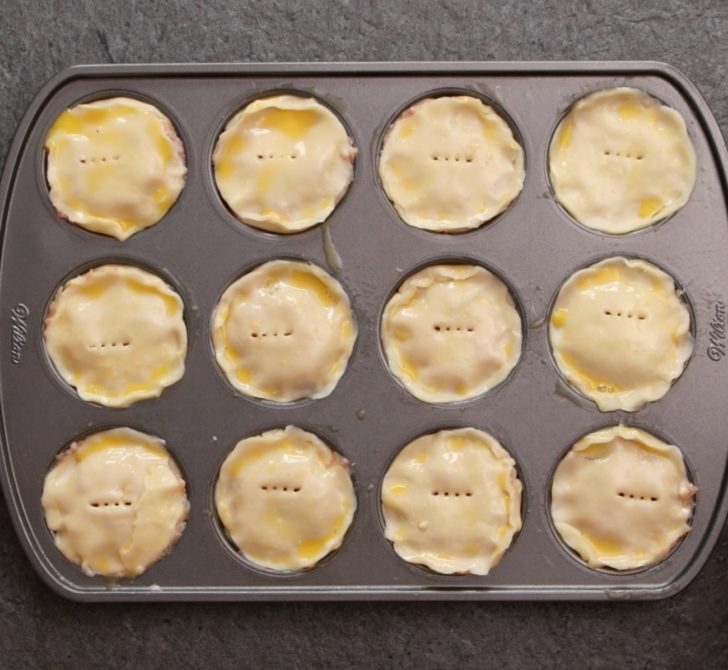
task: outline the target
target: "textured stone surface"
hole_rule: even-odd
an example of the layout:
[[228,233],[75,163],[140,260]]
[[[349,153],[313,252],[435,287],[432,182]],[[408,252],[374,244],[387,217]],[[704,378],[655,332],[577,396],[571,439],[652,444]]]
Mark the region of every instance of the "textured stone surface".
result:
[[[658,603],[530,603],[510,604],[432,603],[261,604],[77,605],[57,597],[38,580],[21,551],[4,505],[0,503],[0,664],[4,667],[150,667],[162,664],[171,667],[393,667],[592,667],[596,668],[721,667],[728,652],[728,534],[726,530],[703,571],[681,595]],[[0,158],[5,156],[13,130],[34,94],[46,79],[69,64],[103,62],[569,59],[657,59],[678,66],[698,85],[726,133],[728,129],[728,4],[720,0],[590,0],[470,2],[315,1],[137,2],[94,3],[39,0],[0,0]]]

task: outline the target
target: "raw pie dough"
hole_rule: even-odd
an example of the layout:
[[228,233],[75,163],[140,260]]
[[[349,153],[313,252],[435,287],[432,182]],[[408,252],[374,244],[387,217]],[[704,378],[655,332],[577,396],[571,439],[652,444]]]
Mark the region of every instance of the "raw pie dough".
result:
[[340,546],[353,518],[356,502],[347,460],[333,451],[316,436],[293,426],[272,430],[239,442],[223,463],[215,490],[215,501],[218,515],[235,545],[246,559],[262,567],[282,571],[298,570],[311,567]]
[[507,208],[520,192],[524,181],[523,153],[506,122],[490,107],[477,98],[468,96],[445,96],[421,100],[403,112],[390,127],[384,140],[379,163],[379,173],[383,188],[404,221],[412,226],[439,232],[457,232],[479,227]]
[[478,265],[434,265],[425,268],[406,279],[385,307],[381,327],[381,338],[390,370],[414,396],[426,402],[441,403],[464,400],[478,396],[504,380],[520,358],[522,333],[521,320],[511,295],[502,281]]
[[560,123],[551,141],[549,159],[551,182],[557,199],[574,218],[587,227],[609,233],[625,233],[649,226],[669,216],[685,205],[692,191],[696,176],[695,153],[681,114],[642,92],[631,88],[616,88],[591,94],[578,101]]
[[221,134],[213,154],[214,176],[221,196],[239,219],[254,227],[278,233],[292,233],[304,230],[324,221],[333,210],[346,191],[353,177],[353,162],[357,152],[343,125],[333,112],[312,98],[289,95],[281,95],[255,100],[234,116]]
[[124,240],[140,230],[158,222],[177,199],[184,185],[186,170],[183,145],[169,119],[153,106],[130,98],[118,97],[75,106],[66,110],[56,119],[45,140],[47,155],[47,177],[52,202],[60,216],[88,230]]
[[689,482],[680,449],[659,440],[643,430],[620,425],[591,433],[577,442],[558,465],[552,482],[551,513],[554,524],[562,539],[592,567],[608,567],[620,570],[634,569],[654,564],[663,558],[681,537],[690,530],[693,497],[697,489]]
[[681,373],[692,352],[689,310],[679,296],[672,278],[654,265],[641,260],[615,257],[600,262],[574,273],[561,288],[551,312],[549,335],[554,358],[560,371],[569,383],[595,402],[602,411],[622,410],[636,411],[646,403],[661,398],[669,389],[671,384]]
[[159,396],[164,389],[178,381],[184,375],[187,338],[181,298],[160,278],[136,267],[110,264],[97,267],[68,281],[58,292],[50,305],[45,322],[44,338],[46,349],[55,367],[65,381],[76,388],[81,399],[110,407],[125,407],[137,401]]
[[242,393],[250,396],[284,402],[307,398],[321,398],[330,394],[345,371],[357,334],[356,326],[347,295],[336,280],[316,265],[299,261],[278,260],[265,263],[237,280],[224,292],[213,314],[212,337],[217,362],[231,384]]
[[189,508],[184,481],[175,463],[165,449],[164,440],[127,428],[116,428],[94,434],[73,443],[70,448],[61,454],[46,476],[42,496],[42,503],[47,524],[60,551],[71,561],[79,565],[87,575],[98,574],[109,577],[132,577],[140,574],[167,553],[177,540],[184,528]]
[[395,458],[384,477],[381,494],[386,536],[393,543],[395,551],[406,561],[424,565],[437,572],[448,574],[457,573],[487,574],[500,560],[521,527],[521,483],[517,477],[514,461],[491,435],[473,428],[460,428],[422,436],[407,445]]

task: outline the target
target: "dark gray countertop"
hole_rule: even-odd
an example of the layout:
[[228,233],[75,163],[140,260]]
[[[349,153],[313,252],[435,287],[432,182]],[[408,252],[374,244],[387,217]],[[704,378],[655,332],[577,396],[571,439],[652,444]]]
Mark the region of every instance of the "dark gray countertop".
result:
[[[162,665],[174,667],[457,667],[617,667],[720,667],[728,653],[728,539],[726,528],[704,570],[684,592],[669,600],[651,603],[433,603],[77,605],[59,598],[38,580],[21,550],[4,504],[0,504],[0,660],[2,667],[124,667]],[[11,136],[28,103],[45,80],[64,67],[78,63],[247,61],[651,59],[665,61],[684,71],[702,91],[726,135],[728,128],[728,3],[718,0],[645,0],[641,2],[594,0],[467,2],[395,2],[320,1],[184,2],[50,3],[40,0],[0,0],[0,158],[6,156]]]

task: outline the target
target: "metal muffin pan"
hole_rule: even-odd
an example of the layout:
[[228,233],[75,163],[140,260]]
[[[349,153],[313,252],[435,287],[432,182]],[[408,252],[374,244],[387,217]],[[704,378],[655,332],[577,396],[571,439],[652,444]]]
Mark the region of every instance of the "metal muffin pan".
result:
[[[220,65],[83,66],[60,73],[42,89],[23,118],[7,159],[1,185],[2,249],[0,296],[4,333],[0,343],[0,403],[2,415],[2,480],[6,500],[23,546],[39,574],[57,592],[80,601],[389,599],[408,600],[645,599],[666,597],[685,587],[705,563],[727,512],[728,372],[725,331],[728,290],[728,227],[725,147],[715,120],[694,86],[670,66],[652,63],[425,63],[421,64]],[[546,320],[554,294],[573,271],[594,260],[618,254],[644,257],[670,272],[685,289],[694,313],[695,349],[686,370],[665,397],[635,413],[603,412],[563,383],[550,357]],[[88,577],[59,553],[44,521],[40,500],[44,476],[56,455],[78,435],[122,424],[163,437],[186,478],[191,509],[186,530],[172,552],[136,579],[114,582]],[[336,275],[351,298],[360,332],[348,369],[329,398],[280,406],[236,395],[215,366],[208,325],[214,305],[226,287],[246,270],[271,258],[302,258],[327,268],[326,229],[344,265]],[[613,237],[578,226],[553,199],[547,177],[547,145],[560,118],[574,101],[593,90],[625,85],[640,88],[677,109],[684,117],[697,153],[698,179],[689,204],[664,223],[630,234]],[[412,438],[442,428],[472,425],[492,433],[515,458],[524,487],[523,528],[490,576],[443,576],[401,561],[384,536],[379,497],[380,484],[391,459]],[[698,491],[691,531],[667,558],[650,569],[625,573],[590,569],[559,540],[548,513],[550,477],[563,453],[584,433],[619,422],[638,426],[680,446]],[[117,410],[86,404],[59,380],[43,351],[42,324],[47,304],[63,280],[84,269],[109,261],[133,263],[157,272],[179,292],[185,303],[189,340],[186,376],[156,399]],[[403,224],[379,187],[376,164],[382,134],[397,113],[417,98],[455,90],[468,91],[495,103],[515,125],[526,156],[526,180],[519,198],[493,222],[466,234],[438,235]],[[359,509],[341,548],[314,569],[294,574],[272,574],[245,563],[228,544],[216,518],[211,495],[220,463],[240,438],[289,423],[314,432],[351,461]],[[512,289],[524,317],[524,351],[518,366],[504,383],[478,399],[447,406],[429,405],[412,398],[388,372],[381,349],[378,324],[386,299],[410,272],[436,260],[477,261],[501,276]],[[189,174],[180,198],[161,222],[123,242],[90,233],[57,218],[47,196],[42,140],[60,111],[77,102],[121,94],[148,100],[171,117],[185,145]],[[238,222],[218,197],[212,176],[211,153],[221,127],[247,101],[277,90],[316,95],[342,117],[359,150],[353,184],[324,227],[285,237],[259,231]]]

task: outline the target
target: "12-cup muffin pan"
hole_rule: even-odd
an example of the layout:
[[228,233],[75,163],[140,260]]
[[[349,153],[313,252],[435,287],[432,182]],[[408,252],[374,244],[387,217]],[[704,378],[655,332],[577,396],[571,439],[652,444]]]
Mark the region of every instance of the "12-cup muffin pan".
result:
[[[2,481],[8,507],[25,550],[44,581],[61,594],[79,600],[287,600],[392,599],[409,600],[642,599],[666,597],[684,588],[703,566],[727,516],[728,362],[725,337],[728,296],[728,225],[725,147],[715,120],[693,84],[669,66],[652,63],[425,63],[397,64],[83,66],[60,73],[42,89],[23,118],[7,159],[0,189],[2,223],[0,389],[2,416]],[[647,259],[670,273],[684,290],[694,318],[695,350],[683,374],[663,398],[635,412],[602,412],[562,381],[549,352],[547,318],[555,293],[570,274],[591,262],[617,254]],[[128,426],[163,438],[186,478],[191,507],[186,530],[169,554],[136,579],[112,581],[86,575],[57,551],[39,504],[44,477],[57,454],[78,436],[115,426]],[[682,113],[697,153],[697,182],[688,204],[667,221],[625,236],[606,235],[581,227],[555,202],[548,180],[547,151],[553,131],[570,105],[589,92],[620,86],[637,87]],[[486,576],[437,574],[400,560],[383,534],[380,485],[392,458],[413,438],[438,429],[471,426],[491,432],[514,457],[523,486],[523,527],[500,563]],[[231,281],[262,262],[281,257],[317,262],[336,276],[350,296],[360,332],[347,370],[330,397],[280,405],[236,394],[216,367],[210,340],[210,319],[217,300]],[[650,568],[622,573],[591,569],[561,541],[549,517],[551,475],[564,453],[585,433],[620,422],[642,428],[681,448],[697,489],[691,531],[665,559]],[[103,262],[131,263],[159,274],[183,297],[189,342],[185,376],[159,397],[121,410],[85,403],[57,376],[43,348],[43,319],[51,297],[66,279]],[[315,433],[350,460],[359,509],[340,549],[309,571],[277,575],[246,563],[226,538],[214,510],[213,489],[222,460],[241,438],[290,423]],[[521,361],[505,382],[479,398],[449,405],[430,405],[413,398],[388,372],[379,337],[380,314],[393,291],[414,270],[436,261],[475,262],[498,274],[510,287],[523,317],[524,337]],[[72,104],[120,95],[152,102],[173,121],[184,144],[189,173],[180,197],[161,222],[123,242],[88,232],[59,219],[50,203],[44,172],[43,139],[57,115]],[[523,190],[507,211],[477,230],[459,234],[435,234],[403,224],[384,194],[377,177],[377,157],[386,128],[413,100],[452,92],[479,96],[507,118],[525,154],[526,176]],[[225,122],[248,101],[282,91],[314,96],[337,112],[358,148],[353,183],[325,225],[294,235],[274,235],[237,222],[216,191],[211,164],[212,149]]]

